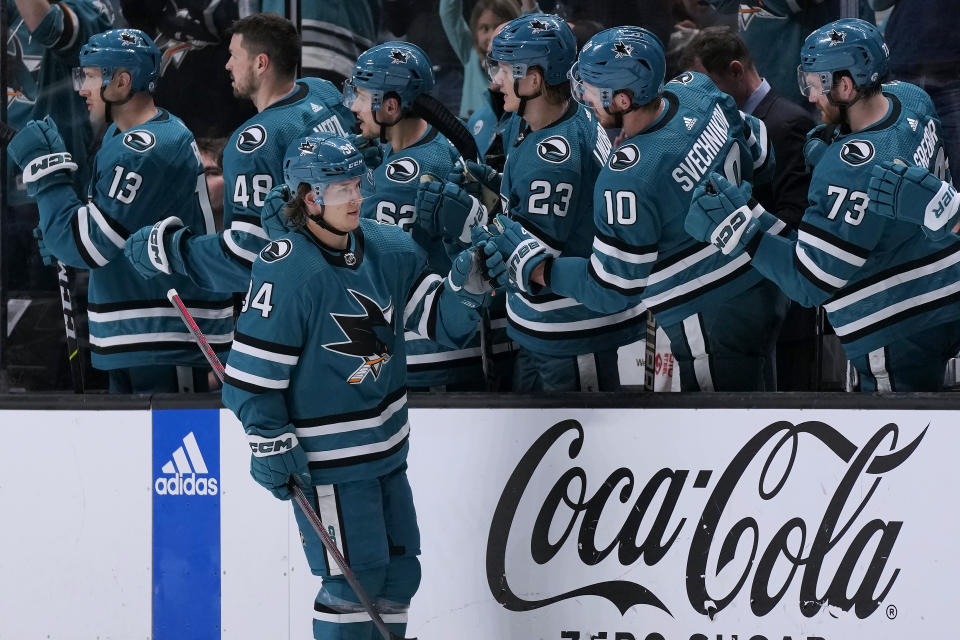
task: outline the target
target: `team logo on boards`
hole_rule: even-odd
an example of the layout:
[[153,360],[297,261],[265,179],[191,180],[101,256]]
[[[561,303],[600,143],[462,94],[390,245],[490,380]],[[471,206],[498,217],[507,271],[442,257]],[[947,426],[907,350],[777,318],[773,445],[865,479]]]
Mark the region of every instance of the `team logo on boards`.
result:
[[216,496],[219,491],[218,481],[216,477],[210,477],[206,463],[193,432],[192,431],[182,438],[182,444],[173,451],[171,457],[161,468],[162,476],[155,478],[154,489],[158,495],[187,496],[203,495]]
[[394,308],[391,300],[383,309],[375,301],[361,293],[350,289],[350,293],[363,310],[364,314],[330,314],[346,338],[346,342],[332,343],[323,345],[325,349],[362,360],[362,364],[346,379],[349,384],[361,384],[369,374],[376,380],[392,356],[394,339],[393,316]]
[[562,136],[551,136],[538,143],[537,148],[538,155],[545,160],[552,163],[563,163],[570,155],[570,146],[567,140]]
[[615,171],[623,171],[637,164],[640,157],[639,149],[633,144],[629,144],[619,147],[610,154],[609,168]]
[[238,137],[236,145],[238,150],[245,153],[250,153],[263,145],[267,138],[267,134],[264,128],[259,123],[248,127],[242,131]]
[[845,143],[841,149],[840,156],[843,161],[852,166],[857,166],[862,165],[870,161],[875,156],[875,149],[872,143],[866,140],[852,140]]
[[138,152],[144,152],[155,146],[156,140],[154,135],[148,131],[144,130],[135,130],[126,133],[123,138],[123,144],[128,147]]
[[400,183],[410,182],[420,173],[420,167],[416,160],[411,157],[405,157],[389,162],[386,168],[386,176],[389,180]]

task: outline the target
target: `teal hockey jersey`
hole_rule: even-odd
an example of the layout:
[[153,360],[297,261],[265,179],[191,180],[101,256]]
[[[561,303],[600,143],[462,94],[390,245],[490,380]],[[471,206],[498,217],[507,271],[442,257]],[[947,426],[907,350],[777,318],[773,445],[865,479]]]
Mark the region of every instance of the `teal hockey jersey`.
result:
[[[383,161],[374,171],[373,191],[365,193],[361,216],[381,223],[398,226],[405,231],[413,233],[417,215],[415,203],[421,176],[429,175],[444,181],[459,159],[459,153],[447,139],[431,126],[417,142],[399,151],[394,151],[388,142],[383,148]],[[482,378],[479,341],[475,340],[461,348],[449,348],[411,331],[406,334],[408,384],[412,387],[427,387],[476,381]],[[413,236],[428,255],[428,266],[433,273],[447,274],[459,248],[448,244],[439,238],[426,238],[414,231]]]
[[102,370],[159,364],[170,365],[205,366],[205,361],[191,335],[167,300],[166,291],[175,286],[209,342],[218,350],[228,349],[233,336],[233,307],[231,297],[203,291],[185,277],[174,275],[144,280],[123,256],[125,241],[131,232],[175,214],[196,234],[213,233],[214,227],[200,155],[192,134],[178,118],[161,109],[153,119],[122,132],[112,123],[107,130],[96,159],[87,203],[82,203],[68,185],[60,184],[42,191],[38,196],[41,229],[47,249],[68,265],[91,269],[88,306],[89,338],[93,366]]
[[353,115],[341,102],[341,95],[332,83],[318,78],[298,79],[291,94],[275,102],[251,118],[235,131],[224,148],[223,163],[224,193],[224,232],[207,238],[193,238],[189,241],[186,262],[191,278],[200,286],[217,291],[246,291],[250,275],[250,268],[258,253],[270,239],[261,226],[261,210],[272,187],[283,183],[283,159],[289,145],[297,138],[317,132],[325,132],[342,136],[353,127]]
[[[747,256],[730,259],[713,246],[693,240],[684,229],[684,221],[694,189],[716,170],[735,183],[752,180],[756,174],[772,174],[773,154],[762,123],[755,119],[745,120],[731,97],[719,91],[705,75],[686,72],[666,85],[663,97],[665,106],[660,117],[640,133],[622,142],[612,153],[597,179],[593,194],[594,234],[589,257],[555,259],[548,273],[550,289],[583,302],[587,307],[613,312],[627,304],[641,304],[651,310],[660,324],[670,326],[718,301],[727,301],[758,283],[761,277],[750,268]],[[763,223],[771,233],[783,232],[786,226],[768,213]]]
[[[775,283],[790,297],[808,306],[822,304],[849,358],[856,358],[900,338],[960,318],[960,243],[953,237],[934,242],[927,239],[916,225],[867,214],[867,191],[873,165],[896,159],[937,172],[943,137],[937,117],[912,111],[897,96],[911,87],[900,86],[898,92],[883,91],[889,105],[887,116],[862,131],[841,134],[827,150],[813,172],[809,196],[810,203],[795,238],[763,236],[752,250],[752,266]],[[950,179],[944,163],[938,169]],[[923,99],[912,103],[923,106]]]
[[[526,123],[515,115],[505,122],[503,138],[507,156],[501,187],[503,209],[530,233],[540,239],[554,256],[586,257],[590,254],[593,229],[591,197],[597,176],[609,153],[610,141],[590,112],[572,100],[566,111],[557,122],[537,131],[530,131]],[[508,335],[521,346],[535,352],[556,356],[567,356],[613,349],[640,339],[644,331],[643,305],[638,302],[602,312],[595,311],[573,298],[556,290],[530,294],[510,290],[507,295]]]
[[410,427],[407,414],[405,331],[412,331],[453,347],[463,344],[474,335],[479,317],[477,311],[462,304],[443,278],[428,271],[426,254],[401,229],[362,218],[358,229],[350,234],[348,249],[335,252],[321,245],[308,231],[297,230],[267,245],[253,266],[251,286],[237,325],[237,334],[226,371],[222,400],[240,419],[248,433],[271,438],[294,430],[308,457],[314,484],[330,484],[380,476],[402,464],[406,457]]

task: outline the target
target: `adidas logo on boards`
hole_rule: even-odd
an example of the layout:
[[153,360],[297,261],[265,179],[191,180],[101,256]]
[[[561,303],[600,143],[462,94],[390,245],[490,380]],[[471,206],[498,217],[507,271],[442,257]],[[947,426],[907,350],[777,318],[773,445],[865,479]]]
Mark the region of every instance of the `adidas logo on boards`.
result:
[[208,469],[193,432],[189,432],[183,439],[183,445],[173,451],[171,460],[167,461],[161,468],[163,476],[156,478],[154,487],[155,491],[158,495],[216,496],[219,492],[218,479],[214,477],[206,477]]
[[697,118],[684,117],[683,120],[685,125],[688,130],[692,130],[697,122]]

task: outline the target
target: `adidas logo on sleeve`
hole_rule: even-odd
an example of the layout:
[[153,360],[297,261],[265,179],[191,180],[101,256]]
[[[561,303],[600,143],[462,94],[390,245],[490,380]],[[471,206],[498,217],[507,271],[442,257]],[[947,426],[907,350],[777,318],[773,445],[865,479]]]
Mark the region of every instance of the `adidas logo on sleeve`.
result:
[[162,476],[156,478],[154,486],[155,492],[159,495],[182,496],[214,496],[218,494],[219,490],[217,477],[208,477],[208,470],[194,433],[190,432],[183,439],[183,444],[172,452],[171,459],[161,467]]

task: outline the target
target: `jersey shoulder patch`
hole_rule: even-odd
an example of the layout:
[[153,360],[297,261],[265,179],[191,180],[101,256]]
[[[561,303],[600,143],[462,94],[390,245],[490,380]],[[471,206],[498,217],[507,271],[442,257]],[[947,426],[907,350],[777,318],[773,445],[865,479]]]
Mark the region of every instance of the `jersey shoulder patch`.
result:
[[145,152],[153,148],[156,144],[157,140],[155,135],[147,129],[134,129],[123,133],[122,144],[136,152],[141,153]]
[[551,163],[558,164],[562,163],[570,157],[571,153],[571,147],[569,141],[563,135],[553,135],[545,138],[537,143],[536,151],[538,156],[544,160]]
[[266,143],[268,136],[266,129],[260,124],[250,124],[240,131],[237,136],[235,144],[238,151],[245,153],[250,153],[261,147]]
[[420,172],[420,166],[417,160],[411,156],[407,156],[390,161],[386,165],[385,170],[385,174],[388,180],[399,183],[408,183],[417,177]]
[[277,262],[287,257],[292,253],[293,244],[289,238],[283,238],[271,242],[261,250],[260,257],[263,262],[270,263]]

